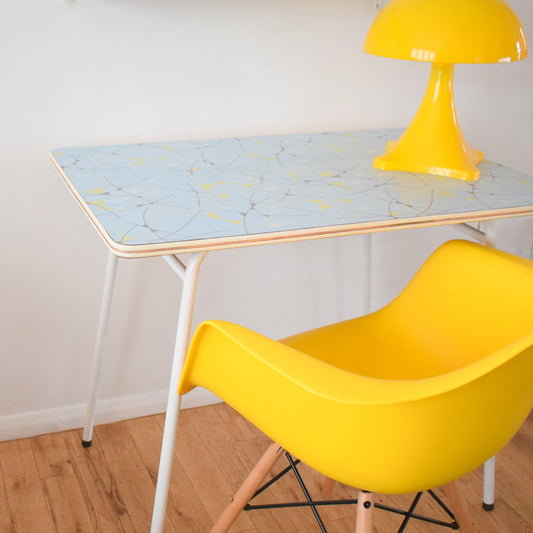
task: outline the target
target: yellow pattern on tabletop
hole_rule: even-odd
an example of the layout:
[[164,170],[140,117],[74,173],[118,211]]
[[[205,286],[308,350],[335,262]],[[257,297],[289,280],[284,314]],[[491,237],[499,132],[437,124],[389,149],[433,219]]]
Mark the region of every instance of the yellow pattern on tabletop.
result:
[[331,148],[334,148],[337,152],[341,152],[345,150],[344,148],[336,145],[330,145]]
[[324,203],[323,199],[315,199],[311,200],[307,200],[308,202],[317,203],[319,206],[321,211],[322,210],[332,207],[333,206]]
[[113,210],[113,208],[105,206],[104,203],[104,199],[102,199],[100,200],[87,202],[88,204],[95,205],[101,208],[101,209],[112,210]]
[[254,153],[250,153],[250,156],[258,158],[261,158],[271,160],[273,161],[277,158],[273,157],[264,156]]

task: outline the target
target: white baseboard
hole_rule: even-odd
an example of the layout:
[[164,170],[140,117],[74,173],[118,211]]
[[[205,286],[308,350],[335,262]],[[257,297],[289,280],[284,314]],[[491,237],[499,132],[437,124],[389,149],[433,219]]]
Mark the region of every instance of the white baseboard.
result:
[[[75,404],[75,405],[9,415],[0,417],[0,441],[11,440],[83,427],[85,418],[85,404]],[[153,392],[99,400],[96,409],[96,424],[108,423],[117,421],[160,413],[166,410],[168,390],[160,390]],[[181,407],[186,408],[196,407],[221,402],[219,398],[207,390],[197,387],[182,398]]]

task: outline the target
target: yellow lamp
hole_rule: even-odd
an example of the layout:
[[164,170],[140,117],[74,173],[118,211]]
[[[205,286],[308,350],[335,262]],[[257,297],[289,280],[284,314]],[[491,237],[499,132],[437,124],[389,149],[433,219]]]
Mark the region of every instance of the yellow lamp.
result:
[[456,116],[453,92],[454,63],[491,63],[521,60],[527,56],[527,40],[519,19],[504,0],[392,0],[378,15],[370,28],[364,44],[364,51],[375,55],[400,59],[432,62],[429,84],[420,107],[412,122],[399,139],[388,143],[386,153],[374,159],[374,166],[381,169],[429,173],[466,180],[475,180],[480,177],[476,164],[483,160],[483,153],[468,146],[463,137]]

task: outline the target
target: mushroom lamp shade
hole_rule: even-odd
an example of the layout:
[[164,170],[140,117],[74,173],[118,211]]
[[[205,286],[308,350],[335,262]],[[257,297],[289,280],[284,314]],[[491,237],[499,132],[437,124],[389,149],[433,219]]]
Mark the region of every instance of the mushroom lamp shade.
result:
[[375,19],[368,32],[363,49],[370,54],[393,58],[428,62],[432,63],[429,82],[425,95],[418,111],[411,123],[400,138],[387,144],[386,153],[374,159],[374,167],[386,170],[396,170],[434,174],[465,180],[475,180],[480,177],[476,164],[483,160],[483,153],[470,147],[464,140],[457,120],[453,92],[454,64],[459,63],[494,63],[521,60],[527,56],[527,43],[525,34],[519,19],[504,0],[391,0]]

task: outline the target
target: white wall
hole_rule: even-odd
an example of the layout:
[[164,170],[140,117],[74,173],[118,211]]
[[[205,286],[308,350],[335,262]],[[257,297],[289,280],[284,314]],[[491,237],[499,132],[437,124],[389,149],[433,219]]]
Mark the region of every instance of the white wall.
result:
[[[0,3],[0,72],[0,148],[2,176],[0,283],[0,440],[81,425],[107,252],[98,235],[75,204],[48,161],[48,150],[58,146],[405,126],[414,113],[424,91],[429,65],[367,56],[361,51],[365,33],[374,15],[370,0],[113,0],[24,0]],[[274,338],[363,312],[364,237],[211,253],[202,267],[195,319],[220,318],[237,321]],[[161,259],[120,261],[103,384],[100,421],[163,410],[180,293],[179,282]],[[533,59],[513,64],[458,66],[456,76],[457,105],[464,133],[472,145],[484,149],[487,157],[533,174],[533,99],[530,95],[533,78]],[[374,299],[377,306],[392,298],[421,262],[439,243],[456,235],[450,228],[382,234],[374,238]],[[533,224],[525,220],[498,223],[500,246],[529,257],[533,236]],[[533,37],[533,5],[530,0],[510,1]]]

